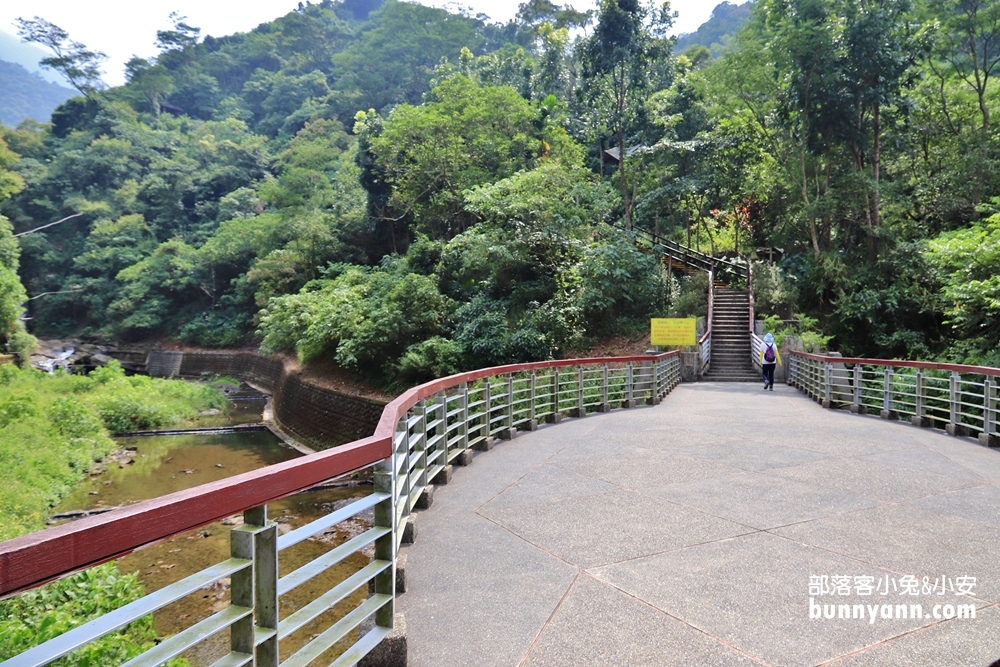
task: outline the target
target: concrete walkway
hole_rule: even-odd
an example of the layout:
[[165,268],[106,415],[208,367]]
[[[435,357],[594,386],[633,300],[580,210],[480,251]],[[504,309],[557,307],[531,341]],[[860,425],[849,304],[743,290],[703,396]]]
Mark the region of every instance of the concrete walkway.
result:
[[[411,667],[714,665],[879,665],[988,666],[1000,656],[1000,455],[973,442],[878,419],[825,410],[787,386],[765,393],[758,384],[681,384],[662,404],[566,421],[503,443],[457,472],[449,485],[437,488],[432,508],[417,515],[417,541],[408,549],[407,592],[398,599],[407,624]],[[823,605],[864,605],[865,618],[810,619],[811,598],[821,616]],[[948,613],[947,605],[976,605],[976,619],[909,618],[916,603],[926,616]],[[961,577],[976,577],[973,596],[955,594]],[[907,618],[881,618],[899,604],[907,605]],[[917,595],[908,595],[910,578],[917,578]]]

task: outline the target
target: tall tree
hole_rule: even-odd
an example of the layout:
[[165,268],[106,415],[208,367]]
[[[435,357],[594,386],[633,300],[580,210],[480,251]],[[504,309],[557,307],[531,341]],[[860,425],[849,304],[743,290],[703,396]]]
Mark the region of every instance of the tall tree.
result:
[[602,0],[594,32],[582,45],[584,87],[588,97],[598,108],[604,125],[613,134],[619,150],[619,178],[627,228],[632,229],[634,199],[627,172],[628,135],[657,79],[665,75],[666,62],[671,50],[671,40],[666,36],[675,16],[668,2],[660,4],[644,4],[639,0]]
[[912,68],[916,61],[920,46],[914,35],[909,19],[910,5],[906,0],[861,0],[846,4],[848,27],[846,33],[847,50],[844,76],[856,108],[854,136],[851,141],[858,170],[864,172],[859,143],[868,137],[867,122],[870,121],[870,157],[873,188],[873,196],[869,206],[867,187],[864,192],[869,233],[870,260],[874,261],[877,250],[875,236],[881,222],[880,202],[881,162],[881,148],[883,129],[883,110],[899,102],[904,90],[912,86],[915,78]]
[[980,135],[980,157],[977,172],[976,187],[973,194],[973,205],[980,204],[986,173],[991,121],[988,95],[991,80],[1000,61],[1000,0],[933,0],[932,5],[942,19],[942,29],[935,56],[948,63],[953,70],[974,92],[977,98],[981,118]]
[[74,88],[87,97],[91,97],[97,91],[104,87],[101,77],[101,63],[108,58],[104,53],[88,49],[85,45],[70,39],[69,33],[53,23],[36,16],[31,20],[20,18],[16,19],[18,34],[24,42],[34,42],[47,47],[53,51],[54,55],[40,61],[41,65],[61,73]]

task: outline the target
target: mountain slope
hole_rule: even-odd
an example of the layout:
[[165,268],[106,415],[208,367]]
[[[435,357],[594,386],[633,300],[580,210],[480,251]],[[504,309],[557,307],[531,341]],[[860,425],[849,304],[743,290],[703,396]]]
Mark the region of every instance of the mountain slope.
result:
[[22,66],[30,72],[35,72],[45,80],[58,84],[64,82],[59,74],[51,70],[40,68],[38,61],[53,54],[33,44],[21,42],[19,38],[0,30],[0,60],[16,63]]
[[711,49],[714,55],[718,55],[724,37],[736,33],[747,21],[753,4],[752,1],[738,5],[725,1],[716,6],[709,20],[700,26],[696,32],[679,36],[676,47],[676,52],[681,53],[689,47],[698,44],[703,45]]
[[37,75],[31,73],[19,64],[0,60],[0,90],[4,91],[0,99],[0,124],[10,127],[14,127],[27,117],[40,122],[48,122],[54,109],[68,99],[77,95],[75,91],[44,80]]

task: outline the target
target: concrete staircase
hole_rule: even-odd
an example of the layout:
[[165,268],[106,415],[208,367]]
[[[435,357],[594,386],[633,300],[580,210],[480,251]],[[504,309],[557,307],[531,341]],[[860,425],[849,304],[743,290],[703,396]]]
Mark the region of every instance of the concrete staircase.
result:
[[702,378],[707,381],[724,381],[741,382],[762,381],[751,361],[751,339],[749,327],[749,304],[750,294],[748,290],[725,289],[714,288],[710,366],[708,372]]

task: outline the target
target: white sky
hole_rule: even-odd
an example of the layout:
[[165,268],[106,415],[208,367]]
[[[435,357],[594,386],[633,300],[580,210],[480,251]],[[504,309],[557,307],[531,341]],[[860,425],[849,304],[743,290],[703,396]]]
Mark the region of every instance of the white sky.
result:
[[[20,17],[28,19],[39,16],[67,30],[73,39],[108,55],[109,59],[105,65],[105,81],[112,86],[124,83],[123,64],[133,55],[147,57],[155,55],[155,32],[169,26],[168,17],[173,10],[188,17],[187,24],[202,28],[202,35],[220,36],[237,32],[244,32],[296,8],[299,0],[4,0],[0,5],[0,31],[16,34],[14,19]],[[712,10],[722,0],[672,0],[671,5],[679,13],[674,33],[693,32],[709,18]],[[469,6],[476,13],[482,12],[496,21],[506,21],[514,17],[520,0],[423,0],[424,4],[439,6]],[[597,6],[595,0],[570,0],[570,4],[582,10]],[[745,0],[729,0],[741,5]]]

